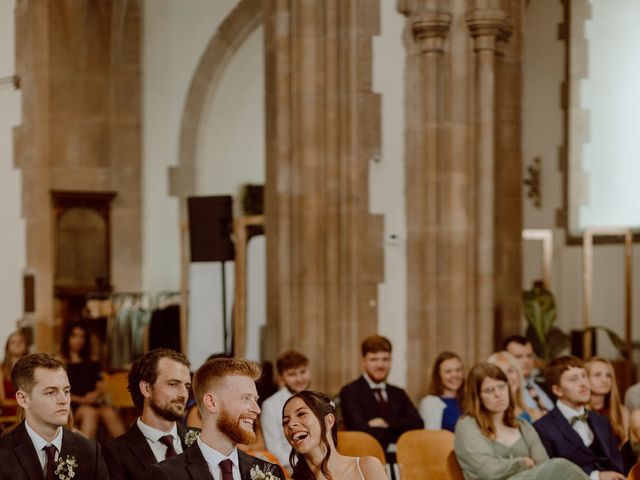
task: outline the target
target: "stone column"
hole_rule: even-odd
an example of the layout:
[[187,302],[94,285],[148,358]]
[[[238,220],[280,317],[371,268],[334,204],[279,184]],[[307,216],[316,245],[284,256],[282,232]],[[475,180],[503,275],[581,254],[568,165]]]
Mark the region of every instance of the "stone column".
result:
[[474,43],[476,76],[475,91],[475,140],[474,157],[477,174],[477,204],[476,217],[477,225],[476,276],[477,322],[484,327],[478,330],[478,354],[482,359],[489,355],[494,348],[494,325],[496,309],[496,205],[496,190],[499,186],[496,181],[496,84],[497,80],[496,55],[498,40],[506,37],[510,34],[505,12],[497,8],[491,8],[491,2],[479,1],[484,7],[470,11],[467,15],[467,21]]
[[268,0],[266,7],[265,39],[266,51],[267,156],[266,208],[267,257],[267,357],[272,359],[284,348],[298,348],[309,356],[314,375],[314,387],[332,394],[359,373],[359,345],[363,337],[377,331],[377,285],[382,279],[382,218],[370,214],[368,206],[368,162],[379,150],[379,99],[371,90],[371,38],[378,33],[378,0],[346,2],[339,0],[308,1],[288,0]]

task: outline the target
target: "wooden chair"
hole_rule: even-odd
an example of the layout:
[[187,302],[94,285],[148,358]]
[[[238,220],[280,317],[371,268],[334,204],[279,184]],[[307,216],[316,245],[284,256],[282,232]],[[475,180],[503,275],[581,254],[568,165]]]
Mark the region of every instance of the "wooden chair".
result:
[[636,463],[632,468],[629,473],[627,479],[630,480],[640,480],[640,463]]
[[375,437],[365,432],[351,431],[339,431],[337,449],[340,454],[357,457],[368,456],[373,456],[379,459],[383,465],[387,464],[384,451],[382,447]]
[[464,475],[458,461],[456,456],[455,451],[452,450],[449,454],[447,458],[447,466],[446,464],[447,478],[449,480],[464,480]]
[[133,401],[127,388],[128,382],[128,371],[125,370],[121,371],[117,371],[110,374],[102,372],[102,380],[104,383],[104,390],[110,398],[112,407],[119,409],[125,409],[134,408]]
[[[401,480],[449,480],[463,477],[454,475],[460,470],[454,455],[451,459],[450,457],[453,451],[454,434],[445,430],[426,430],[422,429],[408,431],[401,435],[397,443],[397,459]],[[451,464],[455,460],[455,464]]]

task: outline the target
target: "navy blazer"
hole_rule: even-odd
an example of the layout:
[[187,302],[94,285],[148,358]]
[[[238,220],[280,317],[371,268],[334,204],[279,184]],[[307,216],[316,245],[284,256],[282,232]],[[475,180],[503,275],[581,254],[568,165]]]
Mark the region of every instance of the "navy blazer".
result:
[[[395,443],[400,435],[406,431],[424,428],[424,423],[420,415],[403,389],[387,384],[386,388],[387,398],[387,414],[384,415],[373,391],[363,376],[342,388],[340,394],[340,406],[344,423],[346,430],[361,431],[371,434],[379,441],[385,451],[390,443]],[[370,427],[367,421],[378,417],[385,418],[389,426],[388,428]]]
[[[28,434],[23,421],[13,430],[0,438],[0,479],[23,480],[44,480],[44,472],[32,441]],[[60,458],[74,457],[78,465],[75,471],[74,480],[105,480],[109,478],[105,464],[101,454],[101,449],[99,444],[65,428],[63,432],[62,443]]]
[[[206,461],[197,443],[187,449],[184,453],[166,460],[162,462],[151,465],[146,471],[145,478],[160,480],[198,480],[213,479]],[[250,471],[256,464],[265,473],[271,473],[282,480],[285,480],[285,476],[280,466],[268,462],[249,455],[238,449],[238,456],[240,475],[242,479],[250,479]]]
[[588,424],[594,434],[594,442],[598,442],[604,456],[599,458],[589,447],[585,446],[581,438],[557,407],[548,413],[533,424],[550,458],[559,457],[567,459],[581,467],[589,475],[593,471],[614,471],[624,473],[622,458],[618,448],[617,441],[607,418],[593,411],[589,411]]
[[[135,422],[127,432],[108,443],[103,448],[103,455],[106,462],[111,480],[145,480],[144,472],[147,467],[158,462],[146,438]],[[177,432],[182,444],[183,451],[189,448],[185,445],[184,438],[187,432],[191,430],[200,431],[197,429],[190,429],[179,423],[177,425]]]

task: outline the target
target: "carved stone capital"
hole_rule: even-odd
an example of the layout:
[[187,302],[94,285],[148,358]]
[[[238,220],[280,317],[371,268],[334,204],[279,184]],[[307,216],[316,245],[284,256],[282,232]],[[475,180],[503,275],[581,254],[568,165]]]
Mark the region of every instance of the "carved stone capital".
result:
[[513,28],[505,12],[499,9],[480,9],[471,11],[467,15],[467,24],[471,34],[474,39],[474,51],[489,50],[496,51],[497,47],[498,41],[506,41],[510,36]]
[[451,22],[451,16],[449,13],[433,11],[433,12],[416,15],[411,18],[411,25],[413,34],[422,52],[443,52],[444,42],[449,30]]

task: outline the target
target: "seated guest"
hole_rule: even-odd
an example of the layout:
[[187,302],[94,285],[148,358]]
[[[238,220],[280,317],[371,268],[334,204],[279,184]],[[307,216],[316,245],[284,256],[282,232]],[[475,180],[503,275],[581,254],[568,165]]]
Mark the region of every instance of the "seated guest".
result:
[[22,358],[16,363],[12,371],[12,380],[16,390],[16,399],[24,414],[25,420],[7,434],[0,438],[0,477],[4,479],[21,480],[71,478],[75,480],[97,480],[108,479],[108,473],[102,457],[100,447],[96,442],[65,428],[70,415],[70,387],[64,363],[48,354],[36,353]]
[[387,480],[386,472],[379,459],[371,456],[361,457],[342,456],[336,449],[337,435],[337,423],[334,403],[322,393],[305,390],[295,394],[286,401],[282,413],[282,428],[289,444],[293,449],[291,460],[294,479],[302,479],[379,480]]
[[516,418],[507,377],[499,367],[490,363],[481,363],[474,366],[469,373],[466,385],[465,414],[457,423],[454,442],[457,459],[467,480],[506,480],[560,479],[567,480],[588,479],[587,475],[577,466],[563,459],[554,459],[550,460],[534,428],[527,422]]
[[563,356],[554,359],[547,365],[544,371],[546,381],[557,398],[556,408],[534,423],[536,429],[550,457],[560,457],[568,459],[582,468],[592,479],[607,480],[624,480],[622,459],[618,447],[618,442],[607,418],[595,412],[590,412],[585,408],[590,398],[589,382],[587,372],[582,361],[574,356]]
[[631,449],[635,458],[636,462],[640,462],[640,409],[636,409],[630,416],[630,431],[629,440]]
[[128,431],[107,444],[104,448],[103,454],[112,480],[142,480],[146,478],[143,472],[148,466],[181,453],[196,440],[198,431],[190,429],[179,423],[184,413],[191,383],[190,363],[183,354],[167,349],[155,349],[140,357],[132,366],[128,376],[128,387],[134,404],[141,415]]
[[0,372],[0,415],[5,416],[14,416],[17,412],[17,403],[15,399],[15,392],[13,384],[11,380],[11,371],[16,362],[21,358],[27,355],[27,345],[24,336],[18,331],[9,334],[5,347],[5,353]]
[[591,395],[587,408],[607,417],[620,446],[627,440],[629,429],[629,413],[624,405],[620,401],[615,373],[612,364],[607,360],[601,357],[593,357],[585,365],[588,373]]
[[391,367],[391,343],[387,338],[377,335],[365,339],[361,346],[363,373],[359,378],[343,387],[340,393],[341,409],[346,430],[363,431],[372,435],[378,440],[387,453],[387,459],[390,464],[395,462],[395,445],[399,436],[406,431],[424,428],[424,422],[403,389],[385,383]]
[[453,432],[457,421],[461,415],[464,392],[464,375],[462,362],[459,356],[454,353],[446,351],[439,354],[432,369],[428,395],[421,400],[419,410],[426,429],[433,430],[445,429]]
[[102,389],[101,365],[92,356],[89,331],[83,325],[70,323],[63,336],[61,348],[62,359],[67,363],[67,372],[71,387],[71,399],[74,416],[81,432],[89,438],[96,438],[98,422],[101,419],[112,438],[116,437],[124,433],[124,427],[118,415],[109,404],[108,399]]
[[518,361],[508,351],[500,351],[491,355],[487,361],[500,367],[508,378],[510,388],[514,404],[514,410],[517,417],[531,423],[541,417],[541,412],[537,409],[533,409],[529,410],[524,403],[523,392],[523,380]]
[[526,407],[531,411],[539,411],[533,416],[539,416],[543,415],[554,408],[554,403],[551,397],[550,386],[545,383],[543,379],[537,377],[535,367],[535,357],[532,344],[524,336],[518,335],[514,335],[505,339],[502,345],[502,349],[509,352],[518,360],[522,374],[524,378],[524,387],[523,394]]
[[638,383],[628,388],[625,394],[625,405],[627,409],[630,413],[640,408],[640,383]]
[[275,455],[281,465],[290,471],[289,458],[291,447],[284,436],[282,424],[282,412],[285,402],[294,394],[307,389],[310,383],[311,375],[308,358],[298,351],[288,350],[281,354],[276,361],[276,367],[278,374],[278,379],[282,386],[277,392],[265,400],[262,404],[262,412],[260,416],[260,421],[266,449]]
[[[201,411],[203,426],[200,435],[193,446],[181,454],[149,467],[145,477],[158,480],[217,479],[227,480],[257,478],[272,478],[285,479],[284,474],[279,466],[248,455],[237,448],[238,444],[250,444],[255,442],[254,423],[260,412],[255,382],[260,376],[261,370],[258,364],[246,360],[223,358],[217,358],[206,362],[197,370],[193,378],[193,387],[198,406]],[[266,477],[270,473],[273,477]]]

